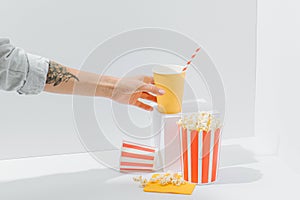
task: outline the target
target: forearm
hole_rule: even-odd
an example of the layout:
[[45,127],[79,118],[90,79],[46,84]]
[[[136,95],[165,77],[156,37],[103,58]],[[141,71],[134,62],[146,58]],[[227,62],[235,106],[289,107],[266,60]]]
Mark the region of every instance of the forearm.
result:
[[50,61],[49,68],[46,80],[46,84],[44,90],[48,92],[64,94],[72,94],[88,96],[98,96],[110,98],[112,95],[113,90],[118,80],[118,79],[113,77],[107,76],[101,76],[97,74],[82,71],[64,66],[55,62]]

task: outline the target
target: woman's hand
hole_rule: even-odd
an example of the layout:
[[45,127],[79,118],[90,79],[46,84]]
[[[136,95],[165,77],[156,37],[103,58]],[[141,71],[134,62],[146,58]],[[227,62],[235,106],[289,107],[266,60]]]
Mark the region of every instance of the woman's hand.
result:
[[158,102],[157,101],[156,95],[162,95],[166,92],[165,91],[155,86],[153,78],[148,76],[137,76],[139,77],[123,78],[118,80],[115,85],[111,96],[111,99],[115,101],[120,103],[133,105],[148,111],[152,111],[153,107],[147,104],[141,102],[139,99],[143,99],[154,102]]

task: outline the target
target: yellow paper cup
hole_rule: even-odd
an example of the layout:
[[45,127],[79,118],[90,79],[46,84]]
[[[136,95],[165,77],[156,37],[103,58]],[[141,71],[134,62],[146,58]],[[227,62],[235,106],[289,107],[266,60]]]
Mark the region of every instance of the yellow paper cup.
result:
[[164,95],[158,96],[157,97],[158,108],[159,112],[167,114],[173,114],[181,112],[182,108],[182,100],[184,89],[185,71],[182,71],[183,67],[178,65],[158,65],[153,68],[154,80],[156,86],[162,89],[166,92]]

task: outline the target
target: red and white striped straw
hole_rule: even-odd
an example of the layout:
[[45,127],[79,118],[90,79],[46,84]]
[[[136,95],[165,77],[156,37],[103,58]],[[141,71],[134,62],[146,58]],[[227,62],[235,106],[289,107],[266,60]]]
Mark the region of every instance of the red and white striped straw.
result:
[[200,50],[200,48],[197,48],[193,54],[190,59],[186,64],[182,71],[186,71],[188,67],[191,63],[194,58],[195,58],[197,54]]

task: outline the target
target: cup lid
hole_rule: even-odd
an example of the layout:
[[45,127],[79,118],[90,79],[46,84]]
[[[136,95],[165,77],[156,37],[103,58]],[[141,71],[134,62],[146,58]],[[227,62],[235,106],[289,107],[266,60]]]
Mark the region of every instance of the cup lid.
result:
[[174,64],[170,65],[156,65],[156,66],[152,68],[152,72],[154,73],[161,74],[179,74],[183,72],[184,71],[182,71],[184,67],[179,65],[175,65]]

